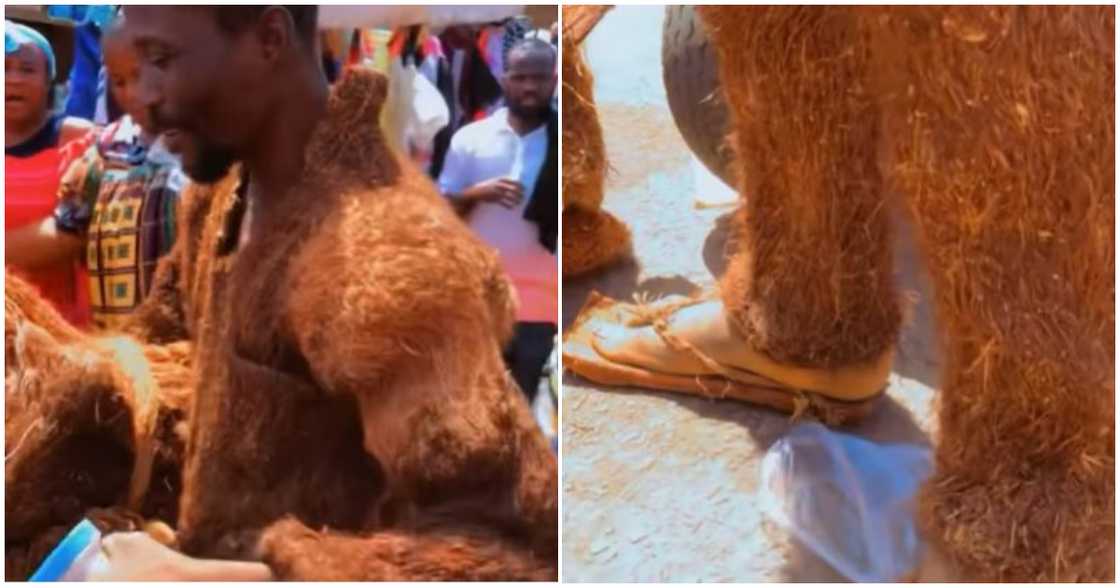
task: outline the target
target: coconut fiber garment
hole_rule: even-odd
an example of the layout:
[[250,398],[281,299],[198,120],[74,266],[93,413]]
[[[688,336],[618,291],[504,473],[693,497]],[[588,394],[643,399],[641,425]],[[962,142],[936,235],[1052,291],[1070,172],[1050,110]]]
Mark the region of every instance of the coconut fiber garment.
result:
[[500,350],[513,328],[513,294],[496,254],[473,235],[422,172],[393,152],[376,124],[388,89],[384,75],[354,68],[332,89],[325,116],[311,135],[300,180],[285,191],[269,194],[271,216],[254,218],[252,234],[242,241],[248,178],[238,166],[213,185],[189,184],[182,196],[179,240],[159,266],[152,293],[137,313],[150,323],[170,332],[180,322],[194,343],[197,390],[193,400],[177,532],[184,552],[197,557],[262,558],[279,578],[334,580],[555,580],[557,564],[557,460],[504,367]]

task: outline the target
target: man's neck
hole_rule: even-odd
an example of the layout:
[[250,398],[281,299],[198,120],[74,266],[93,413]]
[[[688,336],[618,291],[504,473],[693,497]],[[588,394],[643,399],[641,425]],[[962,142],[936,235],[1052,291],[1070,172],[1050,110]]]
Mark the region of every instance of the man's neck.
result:
[[5,147],[12,147],[20,144],[26,141],[40,131],[50,118],[45,112],[41,117],[32,120],[23,124],[15,123],[11,121],[6,121],[5,126]]
[[507,109],[507,118],[509,125],[517,135],[523,136],[539,128],[545,121],[543,114],[526,116],[522,114],[516,114],[514,111]]
[[328,94],[328,87],[321,73],[317,71],[308,71],[286,94],[270,117],[272,121],[260,136],[253,154],[245,159],[246,168],[251,179],[251,196],[263,200],[256,209],[257,215],[266,214],[271,202],[288,188],[298,182],[304,170],[304,154],[315,128],[326,114]]

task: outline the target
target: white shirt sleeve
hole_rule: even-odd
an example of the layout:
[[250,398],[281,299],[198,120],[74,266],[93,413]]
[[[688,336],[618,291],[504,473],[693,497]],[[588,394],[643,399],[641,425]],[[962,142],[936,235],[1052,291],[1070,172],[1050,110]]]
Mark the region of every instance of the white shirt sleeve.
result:
[[458,193],[469,187],[469,169],[471,157],[461,128],[453,136],[446,154],[442,170],[438,180],[439,191],[444,195]]

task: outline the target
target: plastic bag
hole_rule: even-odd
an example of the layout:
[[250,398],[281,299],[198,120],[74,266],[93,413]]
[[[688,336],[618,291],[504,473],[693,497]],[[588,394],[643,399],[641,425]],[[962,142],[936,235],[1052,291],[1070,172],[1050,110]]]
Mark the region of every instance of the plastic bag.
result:
[[416,66],[410,66],[413,71],[411,82],[413,86],[412,92],[413,96],[411,114],[406,130],[408,141],[414,155],[419,154],[425,164],[431,158],[435,136],[450,123],[450,110],[443,96],[430,80],[418,72]]
[[434,138],[450,121],[450,111],[443,97],[431,82],[417,72],[415,64],[402,65],[400,58],[395,58],[390,65],[390,79],[389,92],[382,116],[382,128],[391,145],[397,152],[409,157],[422,167],[426,167],[431,157]]
[[807,547],[853,582],[894,582],[918,565],[923,547],[914,520],[914,501],[919,485],[932,472],[931,450],[927,447],[906,444],[880,445],[856,436],[832,431],[817,423],[807,423],[798,426],[768,450],[762,465],[762,505],[766,513]]

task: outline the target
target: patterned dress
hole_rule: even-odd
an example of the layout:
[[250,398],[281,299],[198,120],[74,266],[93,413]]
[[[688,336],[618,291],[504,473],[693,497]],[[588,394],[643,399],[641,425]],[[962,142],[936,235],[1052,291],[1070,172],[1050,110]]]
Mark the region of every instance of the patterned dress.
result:
[[176,158],[165,150],[159,141],[149,146],[142,141],[139,126],[126,116],[104,130],[95,144],[69,168],[62,180],[60,202],[55,212],[56,221],[60,229],[85,236],[91,305],[94,323],[102,329],[116,329],[148,294],[158,259],[170,250],[176,235],[176,208],[181,190],[186,181]]

